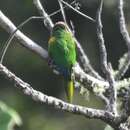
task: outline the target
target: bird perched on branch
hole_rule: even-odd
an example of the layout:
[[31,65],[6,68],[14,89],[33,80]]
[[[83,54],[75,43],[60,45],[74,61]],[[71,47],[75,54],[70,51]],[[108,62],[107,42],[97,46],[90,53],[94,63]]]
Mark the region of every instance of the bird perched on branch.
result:
[[52,30],[51,36],[48,42],[48,50],[50,59],[54,62],[52,63],[57,66],[59,72],[64,76],[64,80],[66,81],[67,85],[66,84],[65,89],[68,101],[71,103],[72,103],[73,96],[74,90],[74,86],[72,76],[72,68],[73,66],[76,62],[76,50],[75,40],[72,33],[71,32],[68,26],[63,22],[57,22],[54,26]]

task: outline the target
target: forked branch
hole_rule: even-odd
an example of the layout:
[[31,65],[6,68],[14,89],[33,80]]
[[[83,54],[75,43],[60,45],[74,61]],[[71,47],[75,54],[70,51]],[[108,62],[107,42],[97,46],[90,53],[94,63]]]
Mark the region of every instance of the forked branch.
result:
[[96,22],[97,20],[97,34],[99,46],[100,51],[100,55],[101,59],[100,57],[101,60],[102,70],[106,76],[107,80],[108,81],[110,86],[109,87],[109,96],[110,94],[109,99],[108,110],[114,113],[115,114],[117,114],[117,110],[116,106],[117,108],[116,102],[117,94],[116,90],[115,83],[111,68],[110,67],[108,64],[107,59],[107,53],[105,45],[104,40],[102,29],[101,13],[102,13],[103,0],[101,0],[101,3],[99,8],[97,12],[97,17]]

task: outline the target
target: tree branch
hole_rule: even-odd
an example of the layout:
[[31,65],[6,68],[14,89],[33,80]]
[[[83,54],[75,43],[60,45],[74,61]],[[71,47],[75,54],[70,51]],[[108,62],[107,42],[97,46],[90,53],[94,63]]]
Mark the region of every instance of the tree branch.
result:
[[73,7],[69,4],[63,0],[60,0],[62,3],[66,5],[74,11],[80,15],[86,18],[87,19],[88,19],[95,23],[95,20],[92,18],[86,15]]
[[124,4],[123,0],[118,0],[118,9],[119,23],[120,31],[127,46],[128,50],[128,56],[124,59],[125,61],[122,65],[122,67],[120,68],[115,76],[116,78],[117,76],[116,80],[118,80],[123,76],[124,76],[125,73],[128,69],[130,65],[130,37],[125,24],[125,19],[123,9],[123,4]]
[[82,64],[84,71],[94,77],[100,80],[105,80],[97,73],[99,72],[96,72],[93,68],[90,63],[90,61],[87,55],[84,51],[81,45],[75,37],[75,39],[78,52],[78,55]]
[[1,63],[0,65],[0,73],[3,75],[13,83],[15,87],[16,87],[21,90],[22,90],[22,92],[26,95],[30,97],[32,97],[33,100],[38,101],[42,103],[44,103],[48,105],[54,106],[57,110],[58,109],[68,112],[77,114],[82,115],[88,118],[91,118],[100,119],[108,123],[113,123],[109,120],[112,119],[113,121],[115,117],[109,112],[102,110],[94,109],[81,106],[77,105],[70,104],[68,103],[53,97],[49,96],[48,96],[44,94],[39,91],[34,90],[31,86],[31,85],[23,81],[18,77],[10,71],[4,66]]
[[101,59],[100,57],[101,60],[102,70],[105,74],[108,81],[110,85],[109,88],[109,101],[110,101],[108,106],[108,110],[114,113],[115,114],[117,114],[117,108],[116,110],[117,105],[116,103],[117,93],[116,91],[114,78],[112,73],[111,70],[110,66],[108,66],[107,61],[107,53],[104,41],[102,29],[103,26],[102,25],[101,17],[103,2],[103,0],[101,0],[100,6],[97,12],[97,19],[96,17],[97,25],[97,34],[99,46],[100,51],[100,55]]
[[62,2],[59,0],[58,1],[61,11],[64,22],[67,24],[66,16],[65,13]]
[[[41,47],[36,43],[23,34],[22,32],[18,30],[15,35],[16,38],[20,41],[21,45],[27,48],[37,54],[42,58],[46,60],[47,60],[48,56],[48,52],[44,49]],[[0,11],[0,26],[4,29],[9,33],[11,34],[16,30],[16,26],[1,12],[3,11]]]

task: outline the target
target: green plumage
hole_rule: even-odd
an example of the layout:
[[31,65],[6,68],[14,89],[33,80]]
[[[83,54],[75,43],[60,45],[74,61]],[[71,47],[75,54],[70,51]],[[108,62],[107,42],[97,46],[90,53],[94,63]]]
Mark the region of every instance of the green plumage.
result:
[[62,73],[65,79],[68,83],[67,87],[65,88],[66,92],[69,102],[71,102],[72,101],[73,91],[74,88],[73,85],[71,73],[72,73],[72,67],[76,62],[76,57],[75,42],[74,38],[68,27],[67,28],[66,24],[62,22],[57,22],[59,23],[56,23],[52,31],[51,38],[50,36],[48,50],[50,58],[54,61],[54,62],[60,69],[61,75]]

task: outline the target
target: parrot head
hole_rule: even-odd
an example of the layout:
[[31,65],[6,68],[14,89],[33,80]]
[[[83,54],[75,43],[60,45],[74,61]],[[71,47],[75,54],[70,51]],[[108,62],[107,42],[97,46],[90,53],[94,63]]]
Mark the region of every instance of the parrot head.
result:
[[61,21],[60,21],[56,23],[55,24],[52,31],[53,32],[61,30],[70,31],[69,27],[66,25],[67,24]]

